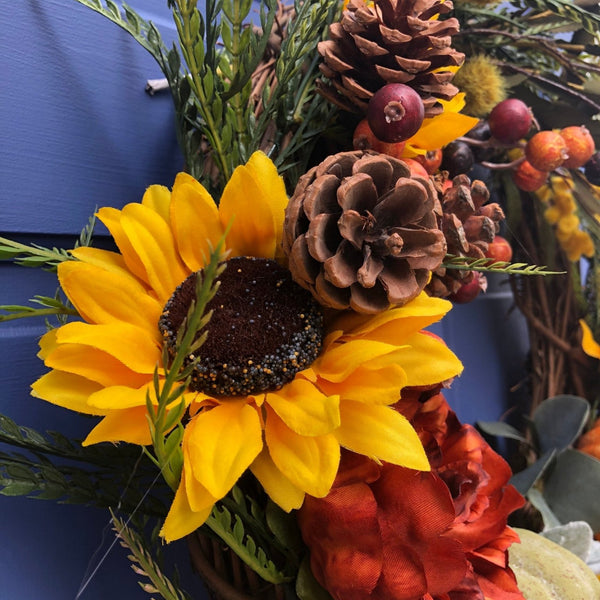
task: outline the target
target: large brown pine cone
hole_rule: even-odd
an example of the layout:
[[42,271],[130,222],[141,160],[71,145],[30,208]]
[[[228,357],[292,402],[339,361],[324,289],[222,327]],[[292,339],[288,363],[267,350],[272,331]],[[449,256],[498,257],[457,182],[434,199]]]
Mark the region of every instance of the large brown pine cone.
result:
[[284,250],[289,260],[289,267],[295,281],[310,291],[321,304],[336,309],[350,308],[360,313],[376,313],[395,305],[402,305],[416,297],[428,282],[431,271],[439,266],[446,253],[446,240],[436,224],[442,213],[432,180],[412,176],[404,162],[386,155],[357,152],[341,152],[328,158],[301,178],[287,208],[284,226]]
[[320,86],[320,92],[332,102],[344,109],[353,112],[365,113],[372,94],[388,83],[402,83],[413,87],[423,99],[426,118],[443,112],[443,108],[438,99],[451,100],[458,92],[458,88],[451,84],[455,68],[464,62],[464,55],[451,47],[451,37],[459,31],[459,23],[456,18],[436,19],[431,18],[451,12],[454,4],[449,0],[376,0],[368,4],[363,0],[350,0],[340,21],[331,25],[329,39],[320,43],[317,49],[325,61],[320,66],[322,73],[331,81]]
[[[497,202],[489,203],[490,194],[485,184],[478,180],[471,181],[467,175],[459,175],[452,179],[452,185],[447,187],[445,173],[435,177],[435,185],[441,200],[443,214],[438,224],[446,239],[448,254],[473,258],[484,258],[489,244],[493,241],[505,214]],[[430,295],[445,298],[456,292],[464,284],[473,278],[473,271],[450,269],[439,267],[433,273],[431,281],[427,286],[426,290]]]

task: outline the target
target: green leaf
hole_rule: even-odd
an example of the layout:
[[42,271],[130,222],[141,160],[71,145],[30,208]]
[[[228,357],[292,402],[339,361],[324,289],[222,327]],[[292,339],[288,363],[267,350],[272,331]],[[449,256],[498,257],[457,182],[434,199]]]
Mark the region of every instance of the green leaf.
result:
[[545,528],[550,528],[560,526],[561,522],[554,513],[553,513],[541,492],[536,488],[532,488],[529,492],[527,498],[531,503],[541,514]]
[[524,437],[522,433],[512,426],[504,422],[494,421],[496,422],[484,421],[478,421],[477,425],[481,430],[487,434],[498,437],[503,437],[517,440],[521,442],[529,444],[530,442]]
[[551,449],[561,450],[572,444],[577,437],[581,434],[589,416],[589,403],[581,397],[570,395],[558,395],[542,401],[533,414],[532,419],[538,439],[539,449],[542,454]]
[[527,495],[533,486],[540,480],[551,464],[556,454],[556,449],[550,449],[545,452],[538,460],[523,470],[515,474],[511,477],[510,482],[522,495]]
[[37,490],[38,486],[36,482],[19,481],[15,481],[4,484],[0,480],[0,485],[4,485],[0,491],[0,494],[7,496],[19,496],[28,495]]
[[581,452],[569,448],[559,454],[554,467],[544,482],[543,495],[548,505],[562,523],[573,521],[587,521],[594,531],[600,531],[600,503],[598,499],[598,492],[600,488],[600,460]]
[[[320,585],[315,578],[310,568],[309,558],[305,558],[301,563],[296,581],[295,591],[300,600],[332,600],[330,594],[323,588]],[[351,572],[347,576],[352,577]]]

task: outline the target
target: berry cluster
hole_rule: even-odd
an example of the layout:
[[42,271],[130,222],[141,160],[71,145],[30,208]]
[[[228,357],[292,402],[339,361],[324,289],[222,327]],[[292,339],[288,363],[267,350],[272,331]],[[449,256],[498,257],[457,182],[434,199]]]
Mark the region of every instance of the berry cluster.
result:
[[[487,120],[482,122],[460,142],[462,152],[468,155],[468,149],[472,151],[474,162],[478,155],[489,168],[510,168],[515,183],[520,190],[531,192],[539,189],[546,184],[551,173],[561,169],[578,169],[584,166],[586,175],[591,175],[595,164],[600,163],[593,138],[585,126],[571,126],[558,130],[539,130],[527,139],[532,128],[539,128],[530,108],[519,99],[511,98],[498,103],[491,112]],[[507,165],[490,164],[489,159],[506,152],[515,159]]]

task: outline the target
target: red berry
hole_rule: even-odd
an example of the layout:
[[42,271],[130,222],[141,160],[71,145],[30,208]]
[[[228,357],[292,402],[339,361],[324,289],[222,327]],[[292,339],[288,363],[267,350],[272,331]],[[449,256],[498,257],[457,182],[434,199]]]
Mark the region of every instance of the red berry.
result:
[[537,190],[545,183],[548,177],[548,171],[541,171],[535,168],[525,159],[512,173],[513,180],[519,189],[530,192]]
[[426,170],[429,174],[435,173],[439,168],[441,164],[442,160],[443,154],[441,149],[437,149],[428,151],[425,155],[419,155],[415,157],[415,160],[423,165]]
[[467,303],[473,301],[478,296],[481,291],[485,291],[487,288],[487,279],[479,272],[475,271],[472,278],[469,282],[465,283],[453,294],[448,298],[452,301],[459,304]]
[[370,99],[367,112],[367,118],[370,126],[376,137],[385,142],[399,142],[407,140],[417,132],[424,120],[424,107],[420,96],[414,89],[406,85],[397,83],[383,85]]
[[409,168],[411,172],[411,176],[419,176],[424,178],[429,179],[429,174],[423,165],[419,162],[414,159],[408,158],[403,158],[402,160]]
[[563,166],[572,169],[576,169],[584,165],[592,156],[595,150],[595,143],[588,129],[583,126],[572,126],[564,128],[560,132],[561,137],[565,140],[567,146],[568,158],[564,161]]
[[525,148],[525,154],[527,159],[533,167],[541,171],[551,171],[562,165],[568,157],[568,150],[567,145],[560,133],[549,130],[544,130],[535,134],[528,142]]
[[533,119],[531,110],[525,103],[518,99],[512,98],[503,101],[496,105],[489,115],[488,121],[493,137],[503,143],[511,144],[516,142],[528,133]]
[[511,262],[513,253],[512,248],[508,241],[503,236],[496,235],[493,241],[488,244],[488,249],[485,253],[485,256],[495,261]]

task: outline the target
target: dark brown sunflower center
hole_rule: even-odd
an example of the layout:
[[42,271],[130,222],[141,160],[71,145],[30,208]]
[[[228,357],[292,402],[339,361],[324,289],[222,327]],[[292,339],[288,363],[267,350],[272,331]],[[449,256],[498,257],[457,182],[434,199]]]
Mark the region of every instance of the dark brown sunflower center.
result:
[[[214,312],[205,330],[208,334],[206,340],[199,350],[200,358],[194,370],[191,385],[193,390],[221,396],[254,394],[279,388],[293,379],[296,373],[310,365],[316,358],[321,348],[323,331],[320,306],[312,298],[311,294],[292,281],[289,271],[273,260],[247,257],[238,257],[227,261],[227,267],[219,277],[220,287],[206,309]],[[171,355],[176,351],[177,333],[186,318],[190,304],[195,297],[196,277],[194,272],[177,288],[167,303],[159,322],[159,326]]]

